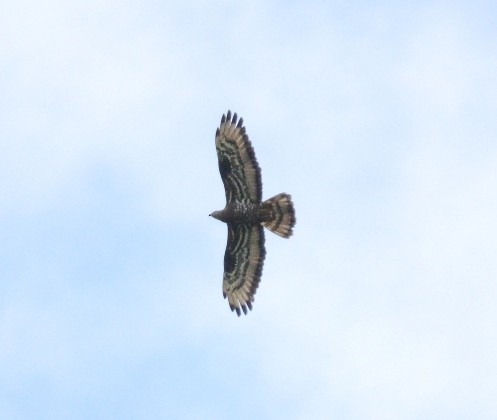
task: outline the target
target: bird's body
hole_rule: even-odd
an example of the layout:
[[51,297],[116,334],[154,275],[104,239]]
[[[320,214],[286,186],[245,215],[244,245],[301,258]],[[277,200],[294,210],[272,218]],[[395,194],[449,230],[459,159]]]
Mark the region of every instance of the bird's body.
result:
[[252,310],[252,304],[262,273],[262,269],[266,251],[264,245],[265,240],[263,226],[281,236],[287,238],[292,235],[296,219],[291,196],[284,192],[262,202],[262,191],[261,172],[252,147],[243,125],[243,119],[237,120],[237,113],[232,116],[229,110],[227,116],[223,115],[220,126],[216,131],[216,146],[221,177],[225,188],[226,198],[226,207],[222,210],[213,212],[211,216],[228,224],[228,239],[224,261],[223,296],[228,299],[231,310],[240,315],[242,309],[247,314],[247,307]]
[[216,211],[211,214],[211,216],[225,223],[248,223],[250,224],[263,222],[264,216],[264,212],[260,204],[241,200],[232,203],[228,203],[224,209],[220,211]]

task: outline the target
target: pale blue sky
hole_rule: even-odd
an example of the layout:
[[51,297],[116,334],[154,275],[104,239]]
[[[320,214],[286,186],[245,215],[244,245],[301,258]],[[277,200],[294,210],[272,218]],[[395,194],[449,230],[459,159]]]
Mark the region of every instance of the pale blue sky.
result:
[[[497,415],[497,117],[497,6],[492,2],[293,2],[120,1],[2,0],[0,8],[0,417],[11,419],[278,419],[495,419]],[[224,206],[224,193],[217,166],[213,134],[223,113],[230,109],[243,117],[262,169],[265,198],[283,191],[293,194],[297,213],[295,235],[288,241],[267,233],[267,261],[252,313],[237,319],[222,296],[221,287],[226,228],[207,214]]]

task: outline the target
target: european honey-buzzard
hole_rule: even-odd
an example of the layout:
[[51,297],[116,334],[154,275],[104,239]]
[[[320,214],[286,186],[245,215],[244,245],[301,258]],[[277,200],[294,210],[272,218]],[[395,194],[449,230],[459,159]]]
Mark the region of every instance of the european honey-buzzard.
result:
[[263,226],[285,239],[291,236],[296,221],[293,203],[289,194],[282,193],[262,202],[262,191],[261,172],[250,141],[246,133],[242,117],[237,122],[237,114],[228,111],[227,116],[223,114],[220,126],[216,131],[215,139],[220,173],[224,185],[226,197],[226,207],[222,210],[213,212],[210,216],[228,224],[228,237],[224,260],[223,296],[228,298],[230,308],[240,316],[242,309],[245,315],[248,307],[251,311],[255,294],[261,278],[263,265],[266,252]]

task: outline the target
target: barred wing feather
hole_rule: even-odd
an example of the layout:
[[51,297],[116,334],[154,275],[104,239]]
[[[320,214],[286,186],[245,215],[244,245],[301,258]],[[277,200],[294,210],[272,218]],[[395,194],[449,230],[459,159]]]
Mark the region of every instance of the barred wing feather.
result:
[[225,189],[227,203],[232,203],[237,200],[248,199],[252,202],[259,203],[262,201],[262,191],[261,172],[253,148],[243,125],[243,119],[241,118],[237,121],[237,115],[235,112],[231,117],[231,112],[228,112],[226,117],[222,116],[220,127],[216,130],[216,140],[215,138],[220,173]]
[[265,241],[263,227],[259,224],[255,225],[239,224],[232,224],[228,223],[228,237],[224,260],[223,296],[228,299],[229,305],[232,311],[235,311],[239,317],[242,309],[246,315],[248,307],[251,311],[255,294],[261,278],[265,254]]

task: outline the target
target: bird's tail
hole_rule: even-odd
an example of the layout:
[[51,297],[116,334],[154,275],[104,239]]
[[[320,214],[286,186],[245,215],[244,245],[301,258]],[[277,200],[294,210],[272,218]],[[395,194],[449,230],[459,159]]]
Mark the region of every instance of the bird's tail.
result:
[[263,202],[262,205],[263,209],[268,211],[269,214],[268,221],[262,222],[263,226],[280,236],[286,238],[290,237],[293,233],[293,228],[296,222],[294,207],[290,195],[285,193],[281,193]]

